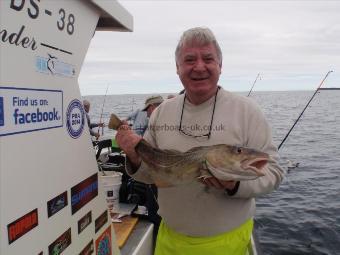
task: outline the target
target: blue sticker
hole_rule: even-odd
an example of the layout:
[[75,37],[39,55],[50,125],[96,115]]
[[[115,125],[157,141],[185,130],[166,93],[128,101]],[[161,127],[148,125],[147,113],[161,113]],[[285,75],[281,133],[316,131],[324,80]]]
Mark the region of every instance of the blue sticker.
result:
[[3,101],[3,97],[0,97],[0,126],[4,126],[4,112]]
[[67,192],[66,190],[65,192],[64,192],[56,197],[48,201],[47,204],[48,218],[49,218],[68,205]]
[[59,128],[63,126],[63,92],[59,90],[36,89],[30,88],[4,87],[0,87],[0,136],[16,135],[17,134],[55,128]]
[[83,131],[85,122],[85,114],[82,103],[77,99],[73,99],[70,103],[67,109],[66,118],[66,124],[67,130],[69,134],[72,138],[76,139],[80,137]]
[[65,62],[61,61],[56,57],[48,53],[48,57],[36,56],[35,64],[36,68],[36,72],[37,71],[41,73],[60,76],[67,77],[75,77],[76,72],[74,66]]

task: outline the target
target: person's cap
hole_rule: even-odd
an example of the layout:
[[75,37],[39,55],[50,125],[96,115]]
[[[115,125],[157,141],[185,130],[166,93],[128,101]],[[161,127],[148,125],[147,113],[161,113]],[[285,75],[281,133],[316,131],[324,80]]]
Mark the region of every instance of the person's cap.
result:
[[89,101],[85,99],[84,101],[83,99],[83,105],[86,106],[90,106],[90,102]]
[[149,106],[155,104],[160,104],[164,101],[163,100],[162,96],[158,95],[156,96],[152,96],[146,99],[144,109],[143,107],[142,111],[146,111]]

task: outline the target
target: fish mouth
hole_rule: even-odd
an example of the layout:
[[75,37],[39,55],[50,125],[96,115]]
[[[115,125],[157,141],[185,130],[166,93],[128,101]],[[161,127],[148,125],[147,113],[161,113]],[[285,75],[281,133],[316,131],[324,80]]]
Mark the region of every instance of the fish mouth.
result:
[[265,174],[263,170],[263,169],[268,162],[268,158],[263,157],[263,158],[248,159],[241,162],[241,167],[246,170],[249,170],[254,172],[259,176],[264,176]]

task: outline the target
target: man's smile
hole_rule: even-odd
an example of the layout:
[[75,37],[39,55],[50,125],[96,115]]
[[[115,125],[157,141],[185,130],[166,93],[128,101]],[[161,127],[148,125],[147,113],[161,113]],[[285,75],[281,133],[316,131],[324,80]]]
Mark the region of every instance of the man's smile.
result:
[[201,81],[204,80],[209,79],[209,75],[208,77],[191,77],[191,80],[197,81]]

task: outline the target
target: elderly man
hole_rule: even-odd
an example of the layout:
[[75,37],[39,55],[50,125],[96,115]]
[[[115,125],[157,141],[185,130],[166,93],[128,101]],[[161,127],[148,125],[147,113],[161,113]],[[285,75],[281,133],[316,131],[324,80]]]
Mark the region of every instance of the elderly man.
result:
[[88,112],[89,114],[90,108],[90,102],[87,100],[83,100],[83,103],[84,109],[86,113],[86,117],[89,129],[90,135],[96,137],[96,139],[98,139],[100,135],[99,132],[96,132],[92,130],[93,128],[98,127],[104,127],[104,123],[91,123],[90,118]]
[[143,109],[138,109],[131,114],[126,118],[126,121],[131,120],[133,121],[133,125],[132,128],[135,132],[137,134],[141,136],[143,136],[146,130],[148,125],[148,121],[151,114],[156,108],[159,105],[163,102],[163,98],[159,95],[155,95],[157,96],[152,96],[147,98],[145,102],[145,105]]
[[[218,86],[222,65],[222,54],[218,43],[210,29],[206,28],[193,28],[184,32],[175,51],[177,72],[186,92],[171,100],[167,100],[155,110],[150,119],[149,125],[160,127],[166,125],[176,127],[171,129],[150,128],[144,137],[151,145],[163,149],[185,151],[197,146],[206,146],[220,144],[240,145],[257,149],[270,154],[270,159],[265,169],[266,174],[258,179],[237,182],[219,180],[215,177],[211,177],[202,182],[198,181],[190,184],[158,189],[159,214],[162,218],[156,243],[155,255],[162,255],[201,255],[205,254],[214,255],[244,255],[249,242],[253,226],[253,218],[255,214],[255,197],[271,192],[278,187],[283,178],[283,172],[277,163],[278,157],[277,148],[273,145],[270,128],[263,114],[257,105],[248,98],[231,93]],[[116,136],[117,141],[128,157],[127,171],[133,178],[146,183],[153,183],[148,174],[148,168],[135,151],[135,147],[141,139],[125,126],[122,126]],[[204,192],[206,186],[210,187],[210,192]]]

